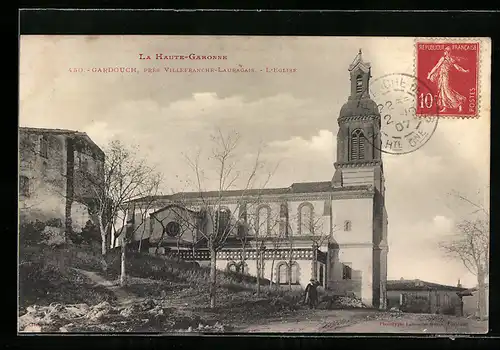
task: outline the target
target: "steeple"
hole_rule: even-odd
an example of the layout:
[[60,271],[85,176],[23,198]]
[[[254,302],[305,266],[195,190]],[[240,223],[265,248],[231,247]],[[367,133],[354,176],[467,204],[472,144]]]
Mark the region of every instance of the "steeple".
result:
[[362,51],[360,48],[358,53],[351,64],[349,66],[348,71],[350,72],[351,80],[351,93],[349,99],[354,99],[369,98],[369,80],[371,77],[371,67],[370,63],[363,61],[362,55]]
[[[380,167],[381,171],[381,162],[380,115],[377,105],[370,97],[369,84],[371,76],[371,64],[364,61],[361,48],[348,68],[350,79],[350,93],[346,102],[341,108],[338,119],[339,130],[337,136],[337,158],[335,164],[336,171],[331,184],[335,187],[343,187],[349,185],[349,178],[352,171],[350,170],[344,175],[342,169],[347,168],[353,168]],[[360,180],[354,181],[355,174],[353,178],[352,186],[353,184],[361,185]],[[374,171],[377,175],[380,171]],[[374,181],[366,181],[369,183]]]

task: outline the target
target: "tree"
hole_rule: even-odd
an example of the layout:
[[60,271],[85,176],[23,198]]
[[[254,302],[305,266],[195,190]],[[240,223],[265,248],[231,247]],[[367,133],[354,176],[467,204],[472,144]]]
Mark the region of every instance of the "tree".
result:
[[468,204],[474,208],[473,213],[475,217],[460,220],[455,226],[456,232],[449,241],[441,242],[440,247],[448,256],[460,260],[470,273],[476,276],[477,280],[478,304],[479,318],[484,319],[487,307],[486,302],[486,281],[489,275],[489,210],[482,205],[473,201],[457,192],[453,192],[452,196]]
[[[268,249],[268,245],[274,242],[279,239],[279,231],[277,234],[275,229],[279,224],[279,212],[273,214],[271,207],[266,205],[264,206],[254,205],[256,210],[255,212],[250,214],[250,220],[248,220],[248,231],[252,233],[252,240],[256,253],[256,264],[257,272],[256,277],[257,291],[257,296],[260,296],[261,275],[263,277],[264,267],[264,255],[266,251],[270,251],[272,255],[273,253],[272,249]],[[261,212],[265,212],[265,218],[261,216]],[[261,198],[257,197],[255,198],[257,201]]]
[[[139,251],[146,228],[147,216],[150,211],[156,204],[161,182],[161,175],[155,172],[153,168],[145,167],[141,170],[143,173],[137,173],[136,181],[143,183],[138,186],[137,192],[134,199],[145,196],[145,200],[141,200],[140,204],[137,205],[135,201],[127,202],[126,217],[127,218],[125,232],[121,234],[123,237],[121,243],[121,267],[120,282],[121,286],[125,286],[127,281],[126,266],[126,258],[127,246],[133,239],[136,232],[141,232],[141,238],[139,242]],[[137,217],[140,220],[138,225],[136,221]]]
[[270,282],[270,286],[273,286],[274,270],[276,256],[281,249],[286,243],[289,237],[288,236],[289,232],[291,232],[289,224],[289,211],[287,202],[280,203],[280,209],[278,221],[279,228],[278,229],[278,233],[276,237],[272,237],[270,241],[271,253],[271,257]]
[[[105,159],[103,173],[103,178],[98,179],[94,174],[87,172],[82,180],[87,182],[87,186],[93,191],[94,202],[89,203],[89,212],[97,217],[98,225],[101,236],[101,253],[105,256],[107,249],[106,238],[108,231],[113,230],[115,239],[122,234],[125,225],[127,203],[136,198],[150,196],[158,192],[161,181],[161,174],[156,172],[154,168],[148,165],[145,157],[140,156],[138,147],[129,147],[114,139],[105,150]],[[147,208],[141,206],[138,210],[145,210],[144,214],[154,204],[146,201]]]
[[[234,218],[229,210],[225,205],[225,192],[234,188],[236,183],[242,181],[243,187],[239,189],[241,194],[235,209],[236,213],[254,185],[260,172],[264,169],[264,165],[260,158],[260,148],[256,155],[254,164],[248,171],[248,176],[244,176],[241,170],[237,170],[238,160],[237,150],[240,139],[239,133],[233,131],[226,134],[219,129],[210,137],[213,146],[211,154],[206,158],[211,165],[205,168],[201,161],[201,150],[192,158],[186,156],[187,163],[193,172],[195,177],[194,186],[199,194],[197,200],[201,203],[200,216],[201,220],[199,232],[206,242],[210,256],[210,305],[213,309],[216,304],[217,279],[216,268],[217,253],[223,248],[228,238],[234,231],[240,221]],[[215,178],[215,190],[208,196],[204,186],[207,179],[206,174],[212,170]],[[270,172],[268,179],[272,176]]]

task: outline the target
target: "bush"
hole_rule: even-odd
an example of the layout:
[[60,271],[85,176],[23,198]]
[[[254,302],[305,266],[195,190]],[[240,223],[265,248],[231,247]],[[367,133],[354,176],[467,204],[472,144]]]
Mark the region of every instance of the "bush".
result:
[[30,222],[24,222],[19,225],[19,239],[20,245],[25,246],[44,244],[52,245],[53,243],[58,244],[62,243],[64,240],[62,230],[62,220],[55,218],[45,221],[45,222],[38,220]]
[[70,240],[74,243],[79,245],[84,244],[92,245],[92,244],[101,242],[101,237],[99,229],[91,220],[88,220],[85,225],[80,232],[74,232],[72,231],[69,235]]
[[44,224],[47,226],[58,228],[62,228],[63,227],[62,222],[62,220],[57,218],[52,218],[54,219],[50,219]]
[[54,260],[44,261],[22,262],[19,267],[19,304],[22,309],[34,304],[43,305],[48,305],[53,302],[66,303],[78,303],[97,304],[103,301],[110,302],[116,300],[115,295],[104,287],[94,286],[88,279],[77,272],[67,268]]
[[19,230],[19,240],[21,245],[27,246],[35,244],[39,244],[43,239],[43,232],[47,224],[39,220],[34,221],[36,222],[21,223]]

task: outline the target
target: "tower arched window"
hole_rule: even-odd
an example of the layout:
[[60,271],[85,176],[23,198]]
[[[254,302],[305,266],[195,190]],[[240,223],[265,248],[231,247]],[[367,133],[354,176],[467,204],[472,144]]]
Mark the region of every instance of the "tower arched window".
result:
[[362,75],[358,75],[356,78],[356,93],[361,93],[363,90],[363,80]]
[[267,235],[269,232],[270,228],[271,208],[267,205],[262,205],[257,208],[257,223],[256,228],[257,234],[262,235]]
[[363,160],[364,158],[365,146],[365,139],[363,131],[361,129],[357,129],[353,131],[351,135],[350,160]]
[[299,234],[312,234],[314,230],[314,209],[312,203],[306,202],[300,205],[298,209],[299,214],[298,217],[298,228]]

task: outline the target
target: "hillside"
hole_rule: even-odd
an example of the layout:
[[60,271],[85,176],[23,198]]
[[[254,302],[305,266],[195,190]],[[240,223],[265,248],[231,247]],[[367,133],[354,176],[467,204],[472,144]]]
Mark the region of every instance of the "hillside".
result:
[[209,270],[184,261],[129,252],[126,269],[130,277],[126,287],[121,288],[118,283],[120,264],[119,252],[113,251],[106,256],[105,265],[97,247],[66,245],[58,248],[41,246],[22,248],[20,265],[20,297],[19,310],[21,329],[55,332],[64,331],[88,331],[169,332],[179,330],[196,329],[205,324],[200,330],[230,330],[232,324],[254,319],[259,320],[293,314],[297,309],[302,296],[302,291],[279,290],[268,286],[269,281],[263,280],[260,296],[256,296],[256,278],[233,273],[218,272],[217,308],[209,309]]

